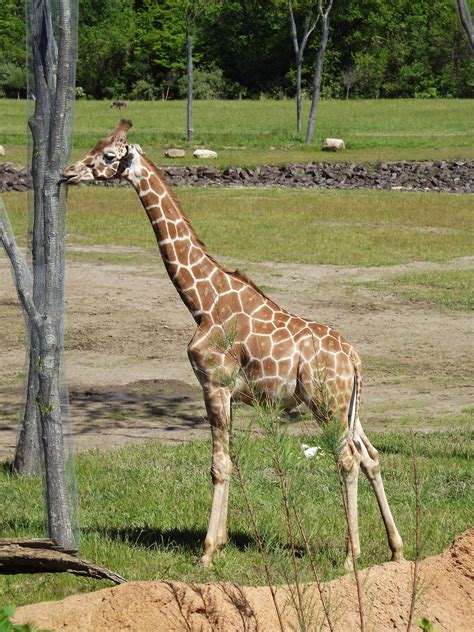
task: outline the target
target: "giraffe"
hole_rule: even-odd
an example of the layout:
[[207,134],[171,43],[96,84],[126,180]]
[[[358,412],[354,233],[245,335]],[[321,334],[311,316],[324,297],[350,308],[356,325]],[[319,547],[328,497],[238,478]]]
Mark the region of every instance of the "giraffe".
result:
[[290,314],[269,298],[243,273],[223,268],[206,250],[183,211],[165,176],[144,153],[139,145],[129,143],[126,136],[132,122],[122,119],[114,130],[80,160],[64,170],[61,181],[70,184],[121,177],[133,185],[152,225],[166,270],[179,295],[195,321],[197,328],[188,346],[188,357],[202,389],[212,437],[212,456],[211,477],[213,488],[209,523],[201,562],[211,566],[213,554],[226,543],[229,487],[232,465],[229,453],[232,403],[239,400],[251,404],[256,396],[268,402],[279,401],[287,411],[302,403],[306,404],[317,421],[322,421],[320,387],[314,375],[324,374],[324,384],[331,406],[343,422],[344,438],[338,461],[345,486],[350,533],[345,566],[349,570],[360,553],[357,508],[358,475],[361,468],[372,485],[382,516],[393,561],[403,559],[403,545],[386,497],[380,471],[378,454],[364,432],[359,417],[362,380],[361,362],[355,348],[332,327]]

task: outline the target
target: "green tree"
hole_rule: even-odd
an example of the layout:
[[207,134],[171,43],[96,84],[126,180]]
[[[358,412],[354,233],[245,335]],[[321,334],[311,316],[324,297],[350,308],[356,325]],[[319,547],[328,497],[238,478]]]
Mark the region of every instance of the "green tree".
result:
[[25,26],[25,4],[24,0],[3,0],[0,3],[0,64],[10,63],[24,68],[26,59],[25,42],[26,35]]
[[134,1],[130,0],[81,0],[79,31],[79,44],[77,84],[83,88],[88,94],[98,98],[118,96],[124,96],[126,77],[125,73],[130,57],[135,25]]

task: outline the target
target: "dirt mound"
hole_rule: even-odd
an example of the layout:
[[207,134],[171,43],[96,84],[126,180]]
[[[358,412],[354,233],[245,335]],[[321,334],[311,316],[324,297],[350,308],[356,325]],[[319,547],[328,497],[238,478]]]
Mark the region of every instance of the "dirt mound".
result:
[[[19,609],[15,617],[16,622],[36,621],[39,625],[56,631],[69,630],[76,632],[134,631],[147,632],[200,631],[205,632],[262,631],[269,632],[280,629],[269,587],[238,587],[228,584],[187,585],[177,582],[164,582],[152,581],[131,583],[85,595],[75,595],[61,601],[29,605]],[[448,632],[471,632],[474,594],[474,528],[459,537],[443,554],[424,560],[420,566],[422,594],[417,602],[415,621],[423,616],[432,621],[436,629]],[[366,629],[381,632],[392,630],[406,630],[410,602],[413,562],[403,561],[374,567],[361,571]],[[331,618],[337,631],[359,630],[359,622],[354,576],[349,575],[324,584],[324,591],[331,601]],[[311,628],[318,629],[323,620],[320,598],[315,585],[305,585],[303,592],[311,622]],[[298,629],[297,619],[291,603],[289,587],[279,587],[276,595],[286,630]]]

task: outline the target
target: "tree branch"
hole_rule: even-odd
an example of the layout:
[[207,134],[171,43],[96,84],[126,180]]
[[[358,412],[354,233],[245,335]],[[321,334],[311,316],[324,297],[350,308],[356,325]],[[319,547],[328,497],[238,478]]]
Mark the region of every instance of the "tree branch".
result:
[[26,260],[19,248],[15,240],[5,206],[1,197],[0,200],[0,240],[11,263],[12,269],[12,273],[19,298],[25,310],[30,322],[36,329],[40,328],[42,321],[41,317],[33,301],[33,288],[32,275],[30,269]]
[[460,21],[463,28],[466,34],[470,48],[471,54],[474,54],[474,30],[473,25],[472,18],[469,7],[466,0],[456,0],[456,4]]
[[36,539],[20,538],[18,539],[6,539],[0,540],[0,574],[37,573],[48,573],[67,572],[77,575],[87,576],[97,579],[109,579],[117,584],[126,583],[125,579],[116,573],[93,563],[57,549],[57,545],[53,540],[43,539]]

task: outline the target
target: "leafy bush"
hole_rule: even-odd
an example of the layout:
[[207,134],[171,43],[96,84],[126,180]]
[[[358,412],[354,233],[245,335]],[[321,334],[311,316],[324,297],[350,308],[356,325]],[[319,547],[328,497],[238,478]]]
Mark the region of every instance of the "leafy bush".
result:
[[49,632],[46,630],[41,631],[35,624],[15,624],[11,622],[11,618],[15,612],[15,606],[8,606],[0,609],[0,632]]
[[75,95],[76,99],[83,99],[87,97],[85,90],[81,86],[77,86],[75,89]]
[[[195,99],[206,100],[212,99],[231,98],[238,95],[238,85],[226,80],[221,69],[214,66],[207,69],[195,68],[193,75],[193,95]],[[186,98],[187,94],[187,76],[183,74],[177,82],[177,89],[179,98]]]
[[22,67],[10,62],[5,62],[0,65],[0,91],[7,97],[15,98],[26,97],[26,88],[27,82],[25,69]]
[[156,97],[156,90],[154,86],[149,82],[143,79],[141,79],[133,84],[132,89],[130,93],[130,97],[134,99],[138,100],[153,101]]

